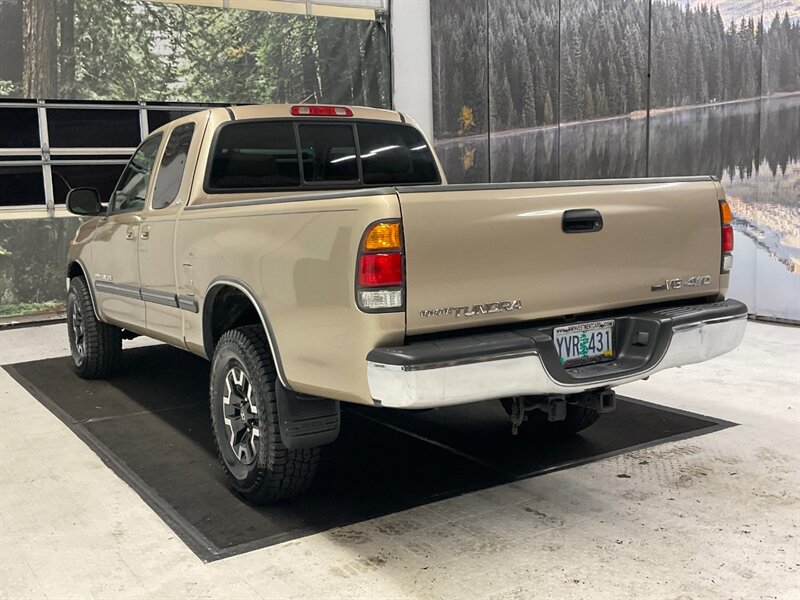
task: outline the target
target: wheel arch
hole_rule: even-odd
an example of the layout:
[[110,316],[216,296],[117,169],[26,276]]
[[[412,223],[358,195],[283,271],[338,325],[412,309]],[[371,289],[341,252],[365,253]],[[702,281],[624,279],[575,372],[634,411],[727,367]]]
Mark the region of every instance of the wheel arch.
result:
[[69,286],[71,279],[82,276],[87,284],[93,309],[98,318],[102,318],[97,305],[93,283],[84,264],[80,259],[77,258],[70,261],[67,266],[67,293],[69,290]]
[[202,316],[203,348],[209,360],[213,357],[215,345],[224,332],[238,326],[260,323],[264,330],[275,365],[279,381],[286,389],[292,389],[286,378],[277,343],[266,311],[257,296],[247,284],[236,278],[220,277],[213,280],[207,290],[203,301]]

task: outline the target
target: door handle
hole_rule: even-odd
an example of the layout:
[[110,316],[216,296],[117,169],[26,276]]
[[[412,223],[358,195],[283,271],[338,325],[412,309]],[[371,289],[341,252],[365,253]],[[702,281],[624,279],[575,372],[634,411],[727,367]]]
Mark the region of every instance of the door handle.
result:
[[603,220],[601,214],[596,209],[572,209],[564,212],[562,216],[562,230],[566,233],[584,233],[600,231],[603,227]]
[[144,240],[148,240],[150,236],[150,232],[149,229],[144,229],[141,231],[140,238]]
[[135,237],[135,232],[133,228],[129,227],[126,231],[126,239],[129,240],[133,240]]

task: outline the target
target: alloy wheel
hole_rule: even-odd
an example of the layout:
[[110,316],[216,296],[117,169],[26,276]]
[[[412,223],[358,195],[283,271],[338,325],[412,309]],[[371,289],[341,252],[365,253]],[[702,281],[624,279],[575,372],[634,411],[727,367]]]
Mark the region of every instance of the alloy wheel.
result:
[[77,300],[72,302],[71,311],[70,326],[72,330],[75,350],[77,354],[76,361],[79,365],[84,358],[86,349],[85,329],[85,325],[80,304]]
[[234,454],[241,463],[248,466],[255,461],[257,454],[257,445],[260,434],[257,409],[253,396],[253,388],[243,369],[237,365],[233,365],[228,371],[225,377],[225,389],[223,397],[223,416],[226,427],[229,443]]

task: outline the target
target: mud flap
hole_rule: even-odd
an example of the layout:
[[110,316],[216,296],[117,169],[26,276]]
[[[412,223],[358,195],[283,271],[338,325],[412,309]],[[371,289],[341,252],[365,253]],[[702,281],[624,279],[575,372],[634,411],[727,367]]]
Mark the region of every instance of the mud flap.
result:
[[276,382],[276,393],[280,432],[283,443],[289,450],[296,450],[321,446],[331,443],[337,439],[340,428],[340,409],[338,401],[299,394],[287,389],[280,384]]

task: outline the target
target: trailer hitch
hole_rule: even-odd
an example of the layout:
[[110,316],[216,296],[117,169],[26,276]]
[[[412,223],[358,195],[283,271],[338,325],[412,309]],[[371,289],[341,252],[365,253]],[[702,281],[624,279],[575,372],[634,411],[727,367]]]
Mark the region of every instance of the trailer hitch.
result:
[[608,413],[616,409],[616,396],[614,391],[610,389],[602,389],[570,395],[522,396],[513,397],[503,401],[510,418],[512,426],[512,435],[517,435],[519,428],[527,419],[527,413],[537,409],[547,414],[548,421],[553,422],[563,421],[567,415],[567,405],[572,404],[594,410],[600,413]]
[[550,395],[548,396],[520,396],[511,398],[511,404],[509,414],[512,424],[512,435],[517,435],[519,427],[523,422],[527,420],[527,413],[534,410],[540,410],[546,413],[550,422],[563,421],[566,417],[566,409],[567,401],[565,396],[561,395]]

